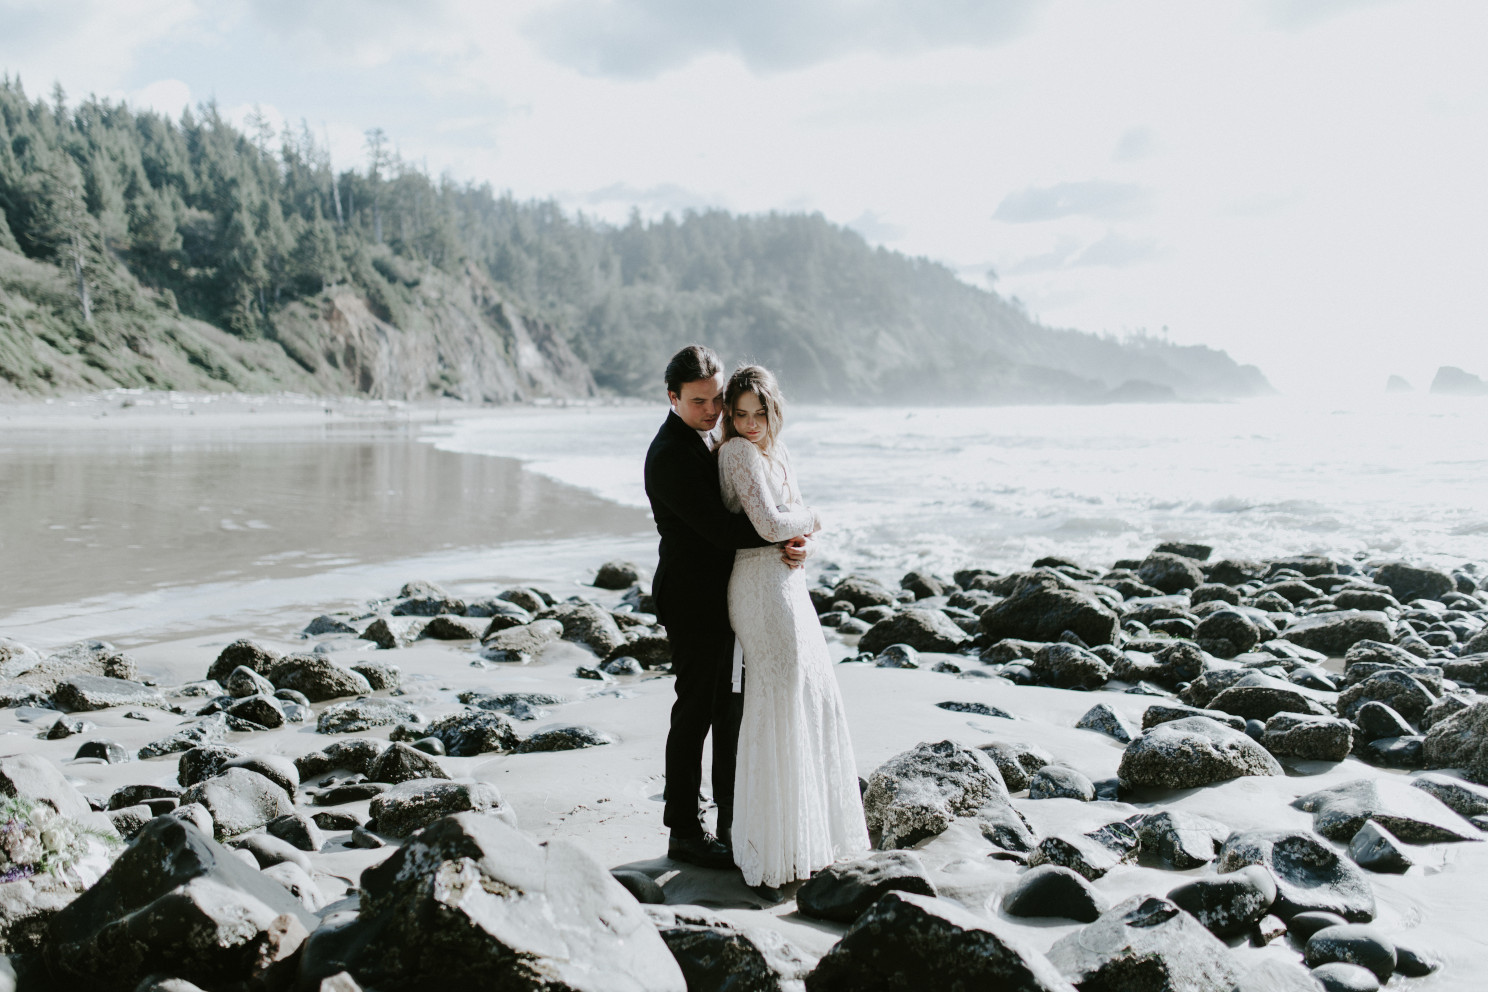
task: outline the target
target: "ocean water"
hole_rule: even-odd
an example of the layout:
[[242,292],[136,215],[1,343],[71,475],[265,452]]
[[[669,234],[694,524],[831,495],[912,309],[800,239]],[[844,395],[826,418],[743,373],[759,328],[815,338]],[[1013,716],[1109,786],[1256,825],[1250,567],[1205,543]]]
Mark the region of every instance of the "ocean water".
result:
[[[1190,540],[1214,545],[1216,557],[1252,557],[1316,551],[1355,556],[1401,556],[1447,565],[1488,561],[1488,451],[1483,438],[1488,402],[1440,397],[1391,395],[1366,398],[1350,406],[1276,397],[1231,404],[931,408],[802,406],[788,409],[785,435],[807,500],[824,514],[823,561],[886,573],[915,567],[943,571],[970,564],[1013,569],[1050,553],[1101,566],[1123,557],[1141,557],[1161,540]],[[583,489],[614,503],[646,508],[641,468],[646,448],[666,410],[660,406],[522,408],[436,430],[428,439],[444,450],[520,459],[528,470]]]

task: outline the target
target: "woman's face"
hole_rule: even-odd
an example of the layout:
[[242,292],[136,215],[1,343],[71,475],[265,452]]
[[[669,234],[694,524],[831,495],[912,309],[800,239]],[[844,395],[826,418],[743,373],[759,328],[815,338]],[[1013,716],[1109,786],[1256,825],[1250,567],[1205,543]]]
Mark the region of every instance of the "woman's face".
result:
[[765,437],[768,422],[766,409],[754,392],[744,392],[738,396],[730,412],[734,429],[739,435],[756,444]]

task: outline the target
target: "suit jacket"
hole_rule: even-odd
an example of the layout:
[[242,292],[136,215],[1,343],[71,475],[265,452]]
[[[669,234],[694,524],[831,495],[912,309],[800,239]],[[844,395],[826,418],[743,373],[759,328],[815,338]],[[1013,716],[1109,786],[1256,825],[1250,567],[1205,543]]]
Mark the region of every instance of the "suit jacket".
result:
[[727,589],[736,549],[767,546],[744,514],[728,512],[722,500],[717,461],[697,432],[671,411],[649,447],[645,462],[645,486],[660,537],[659,562],[652,586],[659,617],[664,626],[728,629]]

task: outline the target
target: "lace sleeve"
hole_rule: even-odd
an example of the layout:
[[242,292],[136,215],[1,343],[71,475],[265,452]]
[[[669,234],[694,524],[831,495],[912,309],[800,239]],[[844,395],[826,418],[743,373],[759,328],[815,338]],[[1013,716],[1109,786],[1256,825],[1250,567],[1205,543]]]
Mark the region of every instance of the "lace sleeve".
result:
[[819,522],[815,511],[802,505],[784,509],[777,506],[772,496],[765,460],[754,445],[747,440],[733,439],[719,450],[720,471],[725,484],[736,493],[742,508],[762,538],[776,543],[817,530]]

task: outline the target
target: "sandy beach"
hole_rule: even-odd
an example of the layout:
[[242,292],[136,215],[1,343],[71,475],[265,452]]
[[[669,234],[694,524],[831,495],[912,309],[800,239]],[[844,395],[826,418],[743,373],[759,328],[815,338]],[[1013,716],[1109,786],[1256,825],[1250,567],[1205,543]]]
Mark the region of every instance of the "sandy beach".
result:
[[[512,460],[440,452],[417,440],[417,430],[453,411],[289,398],[178,398],[166,404],[110,394],[69,405],[37,404],[0,410],[7,484],[0,496],[6,566],[0,579],[0,634],[45,653],[78,640],[102,639],[128,651],[142,678],[183,711],[121,706],[80,714],[97,728],[59,741],[39,738],[60,714],[34,705],[0,710],[0,752],[44,755],[84,794],[102,798],[128,784],[176,785],[178,754],[114,764],[73,757],[81,741],[107,737],[132,753],[186,723],[205,700],[172,693],[203,678],[222,649],[242,638],[283,654],[315,651],[346,667],[371,658],[398,666],[402,685],[392,695],[430,721],[465,710],[460,693],[545,693],[565,700],[517,727],[522,736],[579,724],[612,740],[581,750],[437,758],[447,775],[495,785],[523,831],[540,841],[566,839],[610,869],[637,869],[660,883],[667,903],[705,906],[739,926],[774,929],[813,962],[836,944],[847,926],[805,916],[792,900],[767,906],[735,874],[667,862],[661,817],[662,755],[672,691],[668,675],[651,671],[599,681],[575,677],[596,655],[572,640],[552,640],[523,665],[483,661],[478,640],[421,640],[389,651],[351,634],[301,635],[321,613],[365,614],[370,601],[390,601],[405,582],[424,579],[469,602],[524,586],[617,609],[623,594],[591,585],[598,565],[619,558],[652,568],[655,536],[644,513],[525,472]],[[1115,779],[1125,746],[1108,735],[1074,726],[1093,705],[1104,702],[1135,728],[1154,699],[1117,680],[1097,693],[1014,683],[976,655],[922,652],[915,670],[856,663],[858,636],[827,629],[862,777],[921,742],[955,740],[973,748],[997,741],[1033,744],[1093,781]],[[1283,775],[1244,776],[1193,790],[1132,789],[1117,800],[1035,799],[1015,789],[1011,802],[1038,837],[1084,832],[1143,813],[1169,809],[1205,816],[1233,830],[1312,829],[1313,815],[1290,805],[1300,795],[1361,779],[1403,782],[1412,774],[1347,758],[1338,762],[1288,761]],[[1488,948],[1477,922],[1487,908],[1488,845],[1469,842],[1410,846],[1415,866],[1401,875],[1371,874],[1378,930],[1439,962],[1435,975],[1395,982],[1423,990],[1470,989]],[[914,846],[938,892],[1044,952],[1084,925],[1069,919],[1012,917],[998,908],[1027,867],[996,854],[971,819]],[[391,848],[352,848],[348,831],[329,831],[325,846],[309,855],[325,906],[346,899],[365,868],[387,857]],[[1143,861],[1122,864],[1093,884],[1109,905],[1214,874],[1212,865],[1179,872]],[[293,759],[327,746],[312,717],[267,731],[229,732],[223,742]],[[1295,965],[1300,951],[1283,937],[1257,948],[1242,938],[1227,942],[1242,972],[1269,960]],[[943,709],[946,701],[994,706],[1011,719]],[[93,516],[130,524],[129,531],[84,530]],[[386,740],[394,728],[382,725],[354,736]],[[189,453],[189,471],[172,470],[170,453]],[[338,806],[366,821],[369,802]],[[899,575],[875,576],[894,589]]]

